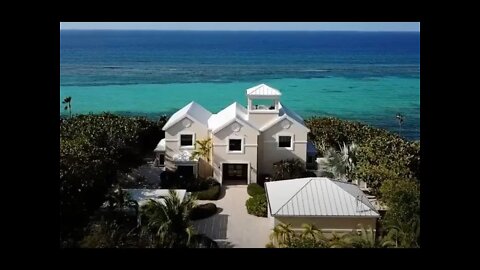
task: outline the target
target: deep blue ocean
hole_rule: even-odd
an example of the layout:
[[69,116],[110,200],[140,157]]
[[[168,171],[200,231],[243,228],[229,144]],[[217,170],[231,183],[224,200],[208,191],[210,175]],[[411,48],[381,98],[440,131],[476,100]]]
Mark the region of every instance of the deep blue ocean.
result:
[[[266,83],[283,91],[282,101],[305,118],[314,115],[331,116],[362,121],[398,133],[398,125],[394,117],[398,111],[406,116],[402,135],[410,139],[418,139],[420,135],[420,34],[412,32],[251,32],[167,31],[106,31],[62,30],[60,36],[60,99],[71,95],[73,113],[95,113],[106,111],[123,114],[156,117],[164,113],[170,114],[193,100],[215,113],[235,100],[245,105],[245,89],[260,83]],[[61,105],[60,112],[65,113]]]

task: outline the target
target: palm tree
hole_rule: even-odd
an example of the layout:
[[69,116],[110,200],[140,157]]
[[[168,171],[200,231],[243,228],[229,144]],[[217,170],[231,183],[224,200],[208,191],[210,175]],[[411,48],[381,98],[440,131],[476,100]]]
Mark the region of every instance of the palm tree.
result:
[[179,198],[174,190],[169,190],[169,196],[162,196],[163,201],[159,201],[151,200],[146,207],[150,209],[147,228],[156,236],[156,247],[188,247],[191,243],[192,236],[194,236],[194,231],[189,219],[190,211],[196,204],[196,198],[189,196],[183,200]]
[[307,238],[316,239],[321,235],[321,232],[315,225],[311,224],[303,224],[302,226],[304,230],[301,234],[302,239],[303,238]]
[[273,245],[279,247],[287,247],[291,240],[294,236],[294,232],[291,228],[291,224],[283,224],[283,223],[276,225],[270,236],[270,239]]
[[382,239],[383,238],[376,238],[375,233],[371,227],[365,229],[363,225],[359,225],[360,229],[359,231],[356,230],[350,234],[346,236],[345,242],[349,244],[355,248],[370,248],[391,247],[394,243],[390,239],[386,237]]
[[398,113],[396,115],[397,122],[398,120],[399,128],[399,136],[401,136],[402,127],[403,121],[404,123],[404,118],[405,118],[402,114]]
[[327,238],[323,235],[322,231],[318,229],[315,225],[311,224],[303,224],[302,226],[304,230],[303,231],[300,236],[302,240],[311,240],[315,242],[316,246],[321,247],[328,247],[327,241],[328,242]]
[[141,226],[139,211],[139,205],[137,201],[131,199],[130,195],[118,186],[111,191],[107,196],[108,208],[112,213],[116,210],[119,211],[123,211],[126,209],[133,209],[135,212],[135,216],[137,220],[137,226]]
[[344,142],[342,147],[340,145],[340,151],[336,151],[336,150],[332,148],[328,149],[325,156],[327,159],[326,165],[328,169],[333,175],[336,178],[345,181],[347,177],[351,175],[354,171],[357,160],[356,154],[358,147],[354,142],[347,146]]
[[191,159],[192,158],[193,159],[201,157],[205,159],[209,164],[210,162],[210,158],[212,147],[212,143],[211,138],[206,138],[208,139],[201,140],[197,140],[196,142],[198,146],[197,145],[196,150],[193,151]]
[[70,115],[70,119],[72,115],[71,114],[71,102],[72,98],[69,96],[70,97],[66,97],[62,102],[62,104],[68,104],[66,105],[65,105],[64,110],[69,110]]
[[386,238],[392,242],[392,246],[396,247],[409,248],[415,248],[420,246],[418,242],[420,235],[420,223],[418,219],[414,219],[407,223],[394,226],[390,226],[387,233]]
[[348,235],[339,235],[334,232],[333,232],[331,237],[328,239],[327,243],[326,243],[328,247],[333,248],[347,248],[352,246],[346,240]]

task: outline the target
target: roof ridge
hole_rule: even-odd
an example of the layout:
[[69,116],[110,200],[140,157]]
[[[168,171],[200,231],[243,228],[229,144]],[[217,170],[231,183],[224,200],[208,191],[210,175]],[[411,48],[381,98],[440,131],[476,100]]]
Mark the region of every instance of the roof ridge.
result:
[[[349,192],[338,185],[334,183],[333,183],[336,187],[340,189],[344,192],[348,194],[356,200],[360,201],[362,204],[377,213],[378,213],[375,208],[376,207],[370,207],[374,205],[372,205],[370,206],[366,204],[359,198],[358,198]],[[343,183],[347,183],[348,182],[337,181],[339,180],[334,180],[327,178],[328,179],[333,182]],[[363,195],[365,195],[358,187],[357,185],[352,184],[352,185],[357,187]],[[350,184],[349,182],[348,184]]]
[[[305,186],[313,180],[313,177],[310,177],[310,180],[309,180],[295,193],[291,196],[292,197],[280,207],[278,209],[275,213],[276,214],[287,204],[302,190],[304,190],[302,189],[306,187]],[[296,179],[292,179],[289,181],[293,181]],[[303,179],[301,178],[296,178],[299,179]]]

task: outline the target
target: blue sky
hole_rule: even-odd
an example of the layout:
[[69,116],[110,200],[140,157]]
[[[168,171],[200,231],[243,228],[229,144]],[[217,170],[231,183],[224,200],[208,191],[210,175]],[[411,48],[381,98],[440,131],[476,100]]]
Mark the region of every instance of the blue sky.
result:
[[270,30],[275,31],[288,30],[292,31],[296,30],[313,31],[413,31],[420,32],[420,22],[63,22],[59,24],[61,30],[72,29],[103,29],[154,30],[230,30],[237,31],[241,30],[264,31]]

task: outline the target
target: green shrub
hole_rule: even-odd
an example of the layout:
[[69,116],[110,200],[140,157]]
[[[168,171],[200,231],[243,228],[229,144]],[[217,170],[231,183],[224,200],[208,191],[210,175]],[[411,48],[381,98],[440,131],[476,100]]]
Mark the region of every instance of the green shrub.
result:
[[403,178],[410,179],[420,179],[420,145],[419,141],[412,142],[386,130],[375,128],[361,123],[333,118],[329,118],[313,117],[305,121],[310,130],[309,137],[318,148],[325,148],[332,147],[339,150],[341,145],[354,143],[359,146],[355,154],[356,160],[354,168],[349,178],[365,181],[372,192],[373,195],[379,195],[379,189],[384,181]]
[[299,159],[289,159],[287,160],[282,160],[273,164],[273,172],[272,179],[273,181],[291,179],[300,178],[305,177],[307,170],[306,172],[305,164]]
[[259,195],[261,194],[265,194],[265,190],[261,186],[256,183],[252,183],[247,186],[247,193],[251,196]]
[[333,147],[338,150],[340,149],[340,145],[347,144],[354,142],[359,144],[374,137],[381,136],[390,136],[399,137],[385,130],[372,127],[355,121],[351,121],[330,117],[312,117],[305,120],[305,123],[310,130],[308,137],[313,142],[317,149],[328,149],[329,147]]
[[246,201],[246,206],[248,214],[249,214],[261,217],[267,217],[267,203],[266,194],[261,194],[253,196]]
[[211,203],[206,203],[208,204],[202,204],[195,207],[191,210],[190,214],[190,218],[191,220],[195,220],[207,218],[217,213],[217,208],[215,204]]
[[220,196],[221,188],[220,184],[212,186],[206,190],[197,192],[193,192],[192,195],[197,196],[195,197],[199,200],[218,200],[219,196]]
[[420,185],[416,180],[400,179],[385,181],[380,190],[382,199],[388,207],[388,210],[386,214],[385,219],[387,225],[393,225],[397,226],[401,224],[406,224],[414,220],[419,219],[420,213]]

